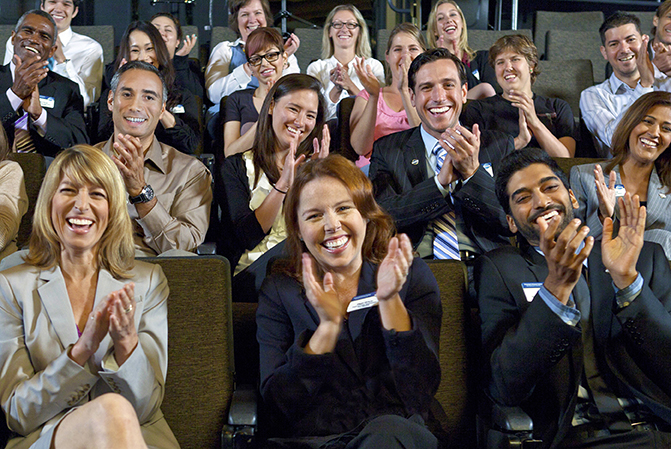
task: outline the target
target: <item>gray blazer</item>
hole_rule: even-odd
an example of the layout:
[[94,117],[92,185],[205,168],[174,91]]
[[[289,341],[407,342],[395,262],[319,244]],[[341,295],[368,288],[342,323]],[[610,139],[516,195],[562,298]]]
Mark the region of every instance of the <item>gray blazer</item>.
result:
[[[647,213],[644,240],[659,243],[664,249],[667,259],[671,260],[671,191],[663,186],[654,168],[649,179],[647,202]],[[570,177],[571,187],[579,203],[579,208],[574,215],[579,218],[590,228],[590,234],[597,239],[601,238],[603,228],[598,216],[598,198],[594,181],[594,164],[587,164],[572,167]],[[619,227],[619,208],[616,204],[615,213],[615,227]],[[614,169],[617,175],[617,184],[622,184],[618,165]],[[609,163],[605,161],[599,163],[604,169],[604,176],[607,180],[608,174],[605,173],[605,166]]]
[[15,433],[7,448],[48,447],[55,427],[68,411],[105,393],[114,392],[122,395],[134,406],[145,438],[150,447],[175,448],[179,446],[163,417],[160,407],[163,398],[167,366],[167,300],[169,292],[167,281],[160,266],[136,261],[132,280],[115,280],[108,271],[100,270],[95,297],[96,305],[111,292],[120,289],[127,282],[134,281],[136,306],[134,316],[139,338],[138,346],[121,367],[116,366],[111,337],[107,335],[92,358],[82,367],[68,357],[68,350],[79,338],[63,275],[59,266],[46,271],[25,263],[1,272],[0,279],[0,399],[9,429]]

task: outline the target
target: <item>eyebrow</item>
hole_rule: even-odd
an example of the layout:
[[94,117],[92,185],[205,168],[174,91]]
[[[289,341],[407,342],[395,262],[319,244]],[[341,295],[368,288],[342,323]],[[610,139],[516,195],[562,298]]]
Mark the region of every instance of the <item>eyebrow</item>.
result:
[[[541,185],[549,181],[559,181],[559,177],[552,175],[554,176],[549,176],[541,178],[537,185]],[[531,189],[527,187],[521,187],[515,191],[511,194],[511,198],[513,198],[520,194],[525,192],[529,192]]]
[[[626,40],[632,37],[636,37],[636,34],[634,33],[631,34],[626,36],[621,40]],[[620,41],[620,39],[612,39],[607,42],[607,44],[614,43],[616,43]]]
[[[654,116],[647,114],[643,117],[648,118],[649,118],[657,122],[661,121],[660,120]],[[671,122],[667,121],[663,121],[661,122],[664,126],[665,124],[667,125],[671,124]]]
[[[141,89],[140,92],[144,94],[151,94],[158,97],[158,93],[150,89]],[[132,88],[124,86],[123,86],[118,89],[121,91],[126,92],[135,93],[135,90]]]

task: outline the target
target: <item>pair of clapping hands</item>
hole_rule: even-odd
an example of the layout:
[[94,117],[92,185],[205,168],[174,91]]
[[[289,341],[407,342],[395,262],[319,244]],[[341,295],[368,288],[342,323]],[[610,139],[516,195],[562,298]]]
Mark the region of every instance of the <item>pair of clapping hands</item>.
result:
[[[560,214],[548,220],[539,217],[537,221],[540,231],[540,248],[547,261],[549,273],[543,285],[558,299],[566,305],[572,291],[580,277],[583,265],[594,245],[594,237],[588,236],[590,229],[586,226],[582,226],[579,219],[573,219],[557,237],[557,232],[562,219]],[[611,217],[604,218],[601,247],[603,264],[611,276],[616,287],[620,289],[628,287],[637,278],[636,264],[642,248],[646,217],[646,208],[640,205],[639,195],[632,196],[628,193],[618,199],[620,210],[620,225],[617,237],[613,237],[613,221]],[[584,247],[579,252],[578,250],[584,243]]]
[[113,343],[116,362],[120,366],[126,361],[138,344],[138,337],[134,317],[136,309],[136,304],[134,296],[134,283],[130,282],[124,285],[122,289],[112,292],[98,304],[90,314],[85,327],[79,339],[70,350],[70,358],[80,365],[83,366],[98,349],[103,339],[109,334]]
[[[298,168],[306,159],[305,155],[296,156],[297,149],[300,142],[301,134],[297,133],[292,139],[290,143],[290,148],[285,158],[279,179],[275,185],[276,189],[282,192],[287,192],[293,183],[295,174]],[[330,139],[329,127],[325,124],[323,127],[321,143],[316,136],[313,140],[313,147],[314,151],[310,159],[324,158],[329,155]]]

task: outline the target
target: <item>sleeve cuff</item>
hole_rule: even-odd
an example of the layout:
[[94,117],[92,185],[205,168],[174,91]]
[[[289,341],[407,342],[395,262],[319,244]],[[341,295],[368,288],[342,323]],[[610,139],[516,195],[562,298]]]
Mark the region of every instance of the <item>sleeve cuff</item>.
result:
[[643,287],[643,278],[639,272],[638,275],[634,282],[625,288],[620,290],[613,283],[613,286],[616,292],[616,301],[619,308],[624,308],[628,306],[637,298],[641,291]]
[[575,307],[575,303],[573,299],[573,295],[570,296],[568,304],[566,306],[558,300],[553,294],[548,291],[544,285],[539,289],[538,294],[541,298],[555,314],[567,324],[571,326],[575,326],[579,323],[581,315],[577,308]]

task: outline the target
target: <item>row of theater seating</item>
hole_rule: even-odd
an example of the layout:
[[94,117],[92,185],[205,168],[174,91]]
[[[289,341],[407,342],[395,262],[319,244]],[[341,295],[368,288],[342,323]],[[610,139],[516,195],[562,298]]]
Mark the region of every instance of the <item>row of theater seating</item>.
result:
[[[163,410],[182,448],[238,447],[252,447],[242,444],[263,437],[263,414],[258,412],[256,394],[259,367],[255,320],[256,304],[236,302],[231,294],[231,270],[227,259],[219,255],[180,258],[152,258],[147,260],[161,265],[167,277],[170,288],[169,311],[169,366]],[[476,305],[468,300],[465,265],[457,261],[428,261],[440,287],[443,315],[440,342],[441,383],[435,397],[439,406],[432,409],[442,432],[449,437],[451,447],[474,447],[477,439],[483,447],[499,447],[502,438],[505,443],[525,440],[532,444],[530,419],[520,409],[495,406],[477,392],[477,358],[479,342]],[[10,157],[21,164],[26,174],[26,186],[31,206],[20,228],[20,247],[27,242],[30,232],[32,213],[44,172],[44,158],[38,154],[14,154]],[[593,159],[555,158],[568,175],[573,164],[594,163]],[[0,448],[4,447],[7,434],[4,419],[0,419]]]

